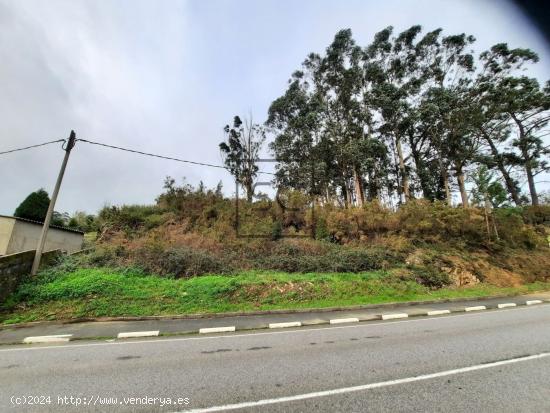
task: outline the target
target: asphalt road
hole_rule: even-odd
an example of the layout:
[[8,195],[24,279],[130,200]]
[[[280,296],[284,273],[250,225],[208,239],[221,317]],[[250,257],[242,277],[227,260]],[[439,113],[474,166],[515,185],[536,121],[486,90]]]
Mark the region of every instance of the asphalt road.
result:
[[[234,404],[243,403],[241,411],[410,412],[511,412],[550,411],[550,304],[538,306],[411,320],[252,333],[205,337],[187,337],[119,342],[78,342],[53,346],[8,346],[0,348],[0,411],[106,411],[180,411],[221,406],[217,411],[226,411]],[[28,402],[32,396],[43,405],[13,404]],[[160,406],[169,400],[181,403]],[[130,401],[131,396],[141,400]],[[109,400],[113,405],[102,404]]]

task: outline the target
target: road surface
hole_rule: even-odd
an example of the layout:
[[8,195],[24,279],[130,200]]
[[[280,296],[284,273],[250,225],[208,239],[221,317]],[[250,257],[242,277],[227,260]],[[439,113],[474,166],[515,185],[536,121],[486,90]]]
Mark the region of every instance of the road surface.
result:
[[[120,342],[72,342],[64,345],[0,346],[0,411],[26,412],[67,411],[172,411],[264,411],[427,412],[487,412],[550,411],[550,304],[537,306],[408,320],[232,334],[217,336],[163,338]],[[28,405],[29,401],[43,404]]]

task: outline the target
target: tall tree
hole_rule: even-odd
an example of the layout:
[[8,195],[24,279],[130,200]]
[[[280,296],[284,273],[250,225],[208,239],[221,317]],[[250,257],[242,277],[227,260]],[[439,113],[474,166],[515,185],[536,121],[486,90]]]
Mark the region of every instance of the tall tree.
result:
[[243,123],[239,117],[235,115],[232,128],[228,124],[223,128],[226,135],[226,140],[220,143],[219,147],[225,159],[224,161],[227,168],[239,184],[243,185],[245,189],[248,202],[252,202],[254,191],[254,181],[257,175],[259,169],[257,164],[262,146],[265,141],[265,132],[262,126],[258,124],[254,124],[251,118]]
[[509,155],[512,161],[524,169],[533,206],[539,204],[538,195],[535,182],[535,176],[542,172],[550,170],[549,166],[545,158],[550,154],[550,148],[544,145],[542,137],[546,132],[545,128],[550,120],[550,95],[547,90],[543,90],[536,79],[525,77],[507,77],[498,82],[498,89],[497,98],[503,112],[509,116],[517,133],[511,144],[517,149],[517,153]]
[[502,82],[507,78],[513,77],[514,73],[519,72],[525,64],[538,62],[538,55],[529,49],[520,48],[510,49],[506,43],[500,43],[494,45],[488,50],[480,54],[481,69],[476,80],[476,98],[478,105],[479,120],[478,125],[480,135],[488,149],[483,155],[484,162],[488,167],[498,169],[504,180],[506,188],[511,198],[516,205],[521,205],[520,190],[518,183],[512,176],[511,170],[515,167],[514,155],[500,149],[499,147],[506,144],[513,130],[509,113],[506,112],[502,104],[502,95],[501,90]]

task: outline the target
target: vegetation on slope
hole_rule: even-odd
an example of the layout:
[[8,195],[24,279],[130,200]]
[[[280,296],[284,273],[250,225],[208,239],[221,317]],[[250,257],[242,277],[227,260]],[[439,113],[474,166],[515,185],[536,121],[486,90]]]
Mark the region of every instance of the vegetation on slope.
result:
[[357,273],[313,273],[297,274],[251,271],[238,273],[231,276],[209,275],[187,279],[162,278],[148,275],[137,269],[75,269],[71,264],[41,272],[37,279],[24,283],[4,307],[5,311],[0,314],[1,323],[8,324],[30,321],[98,317],[165,315],[282,309],[309,308],[451,298],[523,293],[550,288],[550,283],[535,282],[518,287],[498,287],[488,284],[481,284],[467,289],[445,288],[435,289],[419,284],[414,278],[391,271],[376,271]]

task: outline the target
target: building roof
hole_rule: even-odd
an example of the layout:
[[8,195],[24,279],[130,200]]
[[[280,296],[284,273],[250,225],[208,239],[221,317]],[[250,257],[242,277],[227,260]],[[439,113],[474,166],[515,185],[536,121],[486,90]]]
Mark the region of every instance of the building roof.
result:
[[[0,215],[0,218],[3,218],[14,219],[18,221],[26,222],[36,224],[42,226],[43,222],[28,219],[19,217]],[[50,225],[49,228],[72,232],[82,234],[83,236],[84,232],[82,231],[66,227],[54,225]]]

